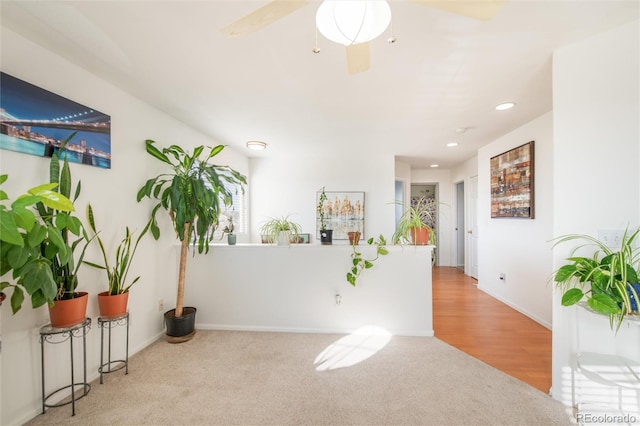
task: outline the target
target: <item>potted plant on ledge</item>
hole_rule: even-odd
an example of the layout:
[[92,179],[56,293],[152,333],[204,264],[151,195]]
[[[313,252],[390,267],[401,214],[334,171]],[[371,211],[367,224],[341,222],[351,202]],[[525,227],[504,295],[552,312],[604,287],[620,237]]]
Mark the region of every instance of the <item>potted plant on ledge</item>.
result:
[[151,219],[150,230],[156,241],[160,236],[160,230],[155,217],[160,209],[166,210],[169,214],[174,230],[181,244],[176,307],[164,314],[168,341],[174,343],[183,342],[191,339],[195,333],[196,307],[183,307],[187,254],[190,242],[195,245],[199,253],[207,253],[220,219],[221,211],[221,204],[227,206],[231,205],[233,193],[231,188],[239,187],[243,190],[247,182],[245,176],[227,166],[210,164],[209,161],[224,149],[224,145],[218,145],[206,151],[204,146],[197,146],[191,155],[178,145],[172,145],[159,151],[153,140],[146,140],[146,151],[154,158],[170,166],[170,170],[148,180],[137,194],[138,202],[147,197],[158,201],[151,210]]
[[433,221],[433,217],[431,203],[427,198],[421,197],[406,208],[399,221],[395,232],[392,237],[392,244],[398,244],[409,243],[415,245],[420,245],[435,244],[436,240],[435,234],[429,223]]
[[[582,243],[572,249],[568,258],[569,263],[560,267],[554,274],[554,280],[556,284],[563,292],[561,303],[565,306],[572,306],[585,299],[589,308],[598,313],[609,317],[611,328],[617,331],[626,315],[638,315],[638,303],[640,292],[638,266],[640,259],[640,253],[638,248],[633,245],[640,232],[639,229],[630,234],[626,230],[623,236],[620,247],[614,251],[603,242],[589,235],[579,234],[571,234],[556,238],[553,247],[571,241],[581,241]],[[591,257],[575,256],[577,250],[588,245],[596,248],[595,252]]]
[[125,235],[117,247],[113,259],[113,263],[110,262],[103,242],[96,228],[94,214],[91,205],[87,206],[87,222],[97,241],[103,258],[103,265],[88,261],[84,261],[85,264],[105,271],[108,282],[108,290],[98,294],[98,303],[101,316],[107,318],[114,318],[126,314],[127,310],[129,291],[132,286],[140,279],[140,276],[135,277],[129,284],[127,280],[128,273],[139,243],[150,227],[151,221],[149,221],[135,240],[133,240],[135,232],[131,232],[129,227],[125,227]]
[[331,209],[330,203],[327,203],[328,199],[325,192],[325,188],[323,186],[319,193],[318,200],[316,208],[317,213],[320,223],[320,232],[321,244],[329,245],[332,244],[333,229],[327,229],[326,219],[327,211]]
[[226,224],[223,230],[221,238],[223,238],[225,234],[226,236],[227,234],[227,241],[228,245],[235,245],[237,241],[237,237],[234,233],[234,229],[235,229],[233,221],[233,213],[232,213],[228,215],[226,215]]
[[290,245],[292,239],[297,242],[302,227],[297,223],[290,220],[289,215],[277,218],[272,218],[265,222],[264,222],[259,231],[263,241],[270,243],[277,243],[277,245],[286,246]]

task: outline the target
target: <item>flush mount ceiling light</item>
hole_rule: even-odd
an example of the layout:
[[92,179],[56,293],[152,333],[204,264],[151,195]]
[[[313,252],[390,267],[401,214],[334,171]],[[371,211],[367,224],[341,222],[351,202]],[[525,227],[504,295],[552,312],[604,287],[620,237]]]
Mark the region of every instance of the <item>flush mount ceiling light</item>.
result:
[[316,14],[316,25],[321,34],[331,41],[348,46],[361,43],[365,43],[376,38],[384,32],[389,25],[391,18],[391,13],[389,5],[386,0],[369,0],[365,1],[357,0],[325,0],[319,7]]
[[513,102],[504,102],[506,103],[502,103],[496,106],[495,109],[499,111],[506,110],[513,108],[515,105],[515,103]]
[[267,143],[262,141],[247,141],[246,144],[247,148],[254,150],[263,150],[267,147]]

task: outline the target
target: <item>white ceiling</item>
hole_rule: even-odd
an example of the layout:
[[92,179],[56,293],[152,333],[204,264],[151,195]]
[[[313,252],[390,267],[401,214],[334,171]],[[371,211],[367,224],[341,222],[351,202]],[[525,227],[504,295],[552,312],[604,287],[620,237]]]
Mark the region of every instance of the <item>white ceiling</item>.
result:
[[[316,36],[314,23],[317,1],[255,33],[241,38],[226,38],[219,29],[261,6],[265,1],[1,1],[0,5],[2,25],[36,42],[215,139],[253,156],[311,156],[318,152],[356,153],[363,162],[369,149],[395,155],[420,168],[436,163],[448,168],[474,156],[478,148],[552,109],[551,71],[553,51],[563,45],[639,18],[639,0],[530,1],[512,0],[490,21],[483,22],[402,0],[390,1],[396,44],[386,43],[390,30],[371,43],[371,69],[361,74],[347,75],[345,48],[318,36],[319,55],[312,53]],[[245,141],[256,139],[269,142],[268,150],[256,154],[245,149]],[[499,112],[493,107],[504,100],[517,102],[515,109]],[[446,148],[448,142],[459,142],[457,148]],[[469,128],[465,133],[456,133],[457,128]],[[185,144],[189,141],[164,141]]]

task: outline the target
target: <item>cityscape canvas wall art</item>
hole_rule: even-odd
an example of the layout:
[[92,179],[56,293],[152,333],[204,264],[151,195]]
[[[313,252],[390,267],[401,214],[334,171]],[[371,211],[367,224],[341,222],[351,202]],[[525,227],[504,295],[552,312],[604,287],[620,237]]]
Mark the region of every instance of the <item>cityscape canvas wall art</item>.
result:
[[534,140],[490,159],[491,181],[491,218],[534,218]]
[[66,153],[69,161],[104,168],[111,168],[110,116],[43,89],[0,71],[0,148],[38,156],[49,157],[58,150],[60,143],[69,137],[73,132],[77,132],[67,145]]
[[[364,192],[334,192],[326,191],[327,200],[323,203],[322,208],[324,210],[327,229],[333,229],[332,240],[347,240],[349,231],[360,231],[362,236],[364,236]],[[320,240],[320,218],[317,214],[316,223],[317,225],[316,236]],[[320,198],[320,192],[318,192],[316,198],[316,206]]]

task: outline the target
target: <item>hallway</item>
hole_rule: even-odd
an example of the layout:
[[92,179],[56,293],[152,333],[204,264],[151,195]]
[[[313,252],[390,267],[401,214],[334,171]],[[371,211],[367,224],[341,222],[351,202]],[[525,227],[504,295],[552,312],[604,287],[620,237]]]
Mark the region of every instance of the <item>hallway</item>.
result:
[[435,336],[453,346],[494,367],[548,394],[551,386],[551,331],[534,321],[478,289],[476,280],[463,274],[459,269],[452,267],[433,267],[433,317]]

